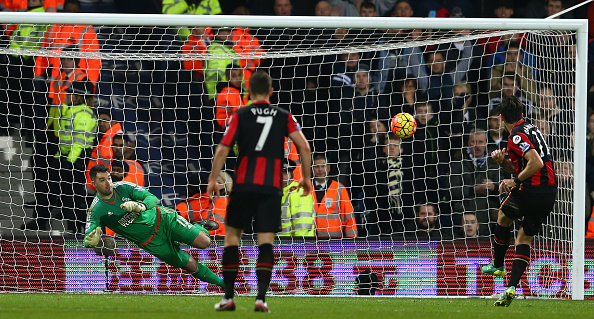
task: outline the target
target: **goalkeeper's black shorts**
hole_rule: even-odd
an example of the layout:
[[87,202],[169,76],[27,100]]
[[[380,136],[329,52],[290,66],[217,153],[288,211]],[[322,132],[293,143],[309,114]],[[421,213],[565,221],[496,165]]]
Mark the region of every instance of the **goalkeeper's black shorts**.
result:
[[521,191],[516,188],[514,188],[503,202],[500,208],[503,213],[509,218],[514,219],[521,219],[521,225],[523,228],[526,235],[533,236],[537,235],[539,232],[543,223],[549,215],[553,208],[557,194],[557,190],[556,189],[549,192],[533,192]]
[[279,232],[281,229],[281,205],[282,195],[241,192],[234,191],[230,193],[225,224],[232,227],[240,229],[251,229],[253,219],[253,231],[257,233],[260,232]]

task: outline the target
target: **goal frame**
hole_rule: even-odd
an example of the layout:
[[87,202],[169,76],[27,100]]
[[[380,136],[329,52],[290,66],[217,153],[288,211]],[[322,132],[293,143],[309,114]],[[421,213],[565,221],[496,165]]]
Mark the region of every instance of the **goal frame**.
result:
[[[257,27],[331,28],[422,29],[437,29],[514,30],[520,31],[533,30],[558,30],[575,31],[577,48],[576,56],[575,111],[575,118],[580,120],[574,123],[575,134],[574,155],[574,176],[585,176],[587,103],[587,66],[588,21],[584,19],[509,19],[479,18],[398,18],[370,17],[320,17],[300,16],[279,18],[274,16],[232,16],[220,15],[212,16],[144,14],[54,13],[0,12],[0,23],[76,24],[144,26],[214,26]],[[585,227],[584,219],[580,217],[583,211],[586,185],[584,178],[574,178],[573,209],[573,230],[571,278],[571,299],[584,300]]]

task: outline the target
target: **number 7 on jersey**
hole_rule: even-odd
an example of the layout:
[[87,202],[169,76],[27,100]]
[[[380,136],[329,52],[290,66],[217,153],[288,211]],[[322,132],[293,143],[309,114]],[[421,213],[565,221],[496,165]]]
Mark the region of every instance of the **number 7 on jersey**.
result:
[[261,123],[264,124],[264,125],[259,138],[257,144],[255,148],[255,151],[261,151],[263,147],[270,132],[270,129],[272,125],[273,121],[273,117],[267,116],[258,116],[256,120],[257,123]]

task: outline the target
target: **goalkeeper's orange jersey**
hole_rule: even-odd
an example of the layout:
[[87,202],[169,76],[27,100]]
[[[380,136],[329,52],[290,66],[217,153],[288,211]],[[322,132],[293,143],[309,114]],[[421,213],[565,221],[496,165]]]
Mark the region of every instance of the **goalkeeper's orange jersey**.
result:
[[[85,231],[85,238],[93,230],[97,227],[108,227],[123,237],[133,242],[138,245],[142,245],[148,241],[155,232],[159,221],[157,209],[168,209],[156,206],[158,202],[158,198],[142,187],[128,182],[116,182],[113,186],[113,194],[111,198],[107,200],[100,198],[97,194],[89,210]],[[141,202],[147,206],[146,211],[139,213],[132,213],[120,208],[120,205],[127,201],[136,201]]]

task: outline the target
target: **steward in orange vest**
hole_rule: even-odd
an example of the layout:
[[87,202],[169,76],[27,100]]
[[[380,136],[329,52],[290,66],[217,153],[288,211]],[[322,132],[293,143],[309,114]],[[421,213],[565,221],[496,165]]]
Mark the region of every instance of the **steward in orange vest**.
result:
[[[184,44],[181,49],[183,54],[187,54],[204,55],[207,51],[207,46],[210,42],[210,37],[207,33],[207,29],[211,28],[199,27],[195,27],[190,31],[192,32],[188,39]],[[195,76],[194,80],[198,82],[204,82],[204,63],[203,59],[188,59],[190,58],[184,60],[183,65],[185,69],[193,71]]]
[[182,217],[193,223],[206,219],[214,221],[219,225],[219,229],[208,231],[212,235],[221,236],[225,235],[225,224],[226,210],[228,202],[228,197],[226,194],[230,193],[232,186],[232,178],[227,174],[222,172],[217,178],[217,184],[220,186],[221,196],[214,198],[211,203],[208,195],[205,191],[207,184],[202,182],[208,180],[208,175],[204,173],[200,173],[194,178],[190,177],[188,188],[188,194],[194,194],[186,200],[177,205],[176,209]]
[[247,94],[242,94],[242,70],[237,66],[229,65],[226,69],[226,74],[227,82],[220,82],[217,87],[219,92],[217,95],[216,104],[216,113],[215,117],[219,127],[219,130],[224,131],[228,124],[233,113],[248,103],[248,99]]
[[[120,135],[124,133],[121,124],[111,121],[109,122],[113,125],[107,129],[107,131],[103,132],[103,135],[98,145],[94,149],[91,154],[91,158],[87,166],[86,175],[87,179],[87,187],[95,192],[95,189],[91,181],[89,173],[91,168],[96,165],[100,163],[109,166],[114,155],[112,148],[113,140],[116,135]],[[106,121],[101,119],[102,116],[105,117],[105,114],[108,114],[111,120],[111,115],[107,113],[102,113],[99,115],[100,121]],[[103,125],[99,125],[100,130],[106,126]],[[124,159],[123,155],[120,160]]]
[[330,171],[330,166],[323,155],[319,154],[314,157],[314,165],[313,169],[314,175],[314,180],[312,184],[315,194],[315,202],[314,207],[316,214],[316,237],[329,238],[357,237],[357,226],[354,214],[354,210],[347,191],[344,186],[337,181],[332,180],[327,177]]

